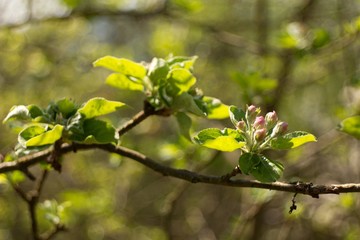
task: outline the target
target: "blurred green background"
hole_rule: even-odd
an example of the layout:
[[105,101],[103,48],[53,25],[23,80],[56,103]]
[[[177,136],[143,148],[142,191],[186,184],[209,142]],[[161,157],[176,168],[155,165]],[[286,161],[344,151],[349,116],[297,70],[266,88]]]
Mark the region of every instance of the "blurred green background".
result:
[[[108,71],[101,69],[93,69],[92,62],[105,55],[128,58],[137,61],[149,61],[154,57],[165,57],[169,55],[199,56],[194,68],[198,84],[207,95],[219,98],[225,103],[243,107],[247,104],[255,104],[267,111],[276,110],[280,118],[289,123],[290,130],[304,130],[316,135],[319,141],[289,152],[270,153],[286,165],[282,181],[308,181],[319,184],[360,182],[360,142],[336,131],[337,124],[346,117],[360,113],[360,0],[276,0],[15,0],[0,0],[0,118],[4,118],[11,106],[31,103],[45,107],[48,103],[68,96],[79,103],[96,96],[126,102],[130,107],[106,117],[117,127],[141,110],[143,98],[141,94],[117,90],[103,84]],[[45,203],[39,209],[41,232],[52,226],[43,215],[49,200],[60,203],[62,221],[69,227],[69,231],[58,234],[54,239],[161,239],[360,239],[360,205],[359,194],[323,195],[318,199],[300,195],[296,197],[298,209],[289,215],[293,194],[256,189],[242,189],[201,184],[192,184],[159,175],[131,160],[97,151],[90,151],[64,156],[62,173],[51,172],[40,201]],[[122,140],[123,145],[139,151],[166,165],[193,170],[206,174],[222,175],[231,171],[237,162],[238,152],[223,154],[191,144],[179,136],[175,119],[151,117],[124,136]],[[26,204],[21,200],[2,175],[0,181],[0,239],[29,239],[30,227]],[[0,152],[4,154],[12,150],[16,142],[16,133],[1,124]],[[194,131],[211,126],[231,126],[230,120],[213,121],[194,118]],[[21,182],[22,189],[30,189],[31,181],[25,180]],[[35,167],[30,170],[36,173],[40,170]]]

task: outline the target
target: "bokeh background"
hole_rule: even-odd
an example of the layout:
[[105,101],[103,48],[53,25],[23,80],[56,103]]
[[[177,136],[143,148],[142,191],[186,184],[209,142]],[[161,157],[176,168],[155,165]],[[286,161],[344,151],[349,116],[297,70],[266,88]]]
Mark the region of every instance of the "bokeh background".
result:
[[[199,56],[194,71],[198,79],[198,86],[208,95],[219,98],[225,103],[243,107],[247,104],[261,105],[263,112],[276,110],[281,119],[287,121],[291,129],[312,132],[319,141],[289,152],[269,153],[284,163],[285,171],[281,181],[304,181],[322,184],[360,182],[360,145],[358,141],[337,131],[337,125],[344,118],[360,113],[360,0],[220,0],[0,0],[0,118],[4,118],[11,106],[32,103],[45,107],[49,102],[68,97],[79,103],[96,96],[125,102],[130,106],[106,117],[117,127],[141,110],[143,98],[141,94],[116,90],[103,83],[109,71],[92,68],[92,61],[106,55],[128,58],[137,61],[151,61],[152,57],[165,57],[169,55]],[[64,156],[62,173],[51,172],[40,201],[51,200],[63,204],[62,221],[69,227],[68,231],[57,235],[54,239],[134,239],[138,240],[161,239],[360,239],[360,205],[359,194],[323,195],[319,199],[298,195],[296,198],[298,209],[289,215],[293,194],[257,189],[244,189],[189,183],[159,175],[131,160],[97,151],[90,151]],[[222,175],[231,171],[236,164],[239,152],[223,154],[194,145],[180,136],[175,119],[152,117],[122,137],[122,144],[139,151],[168,166],[193,170],[206,174]],[[2,175],[0,179],[0,239],[29,239],[30,225],[26,206]],[[0,152],[4,154],[12,150],[16,142],[16,134],[2,124],[0,130]],[[194,118],[193,132],[211,126],[231,126],[230,120],[212,121]],[[51,227],[39,205],[39,219],[42,232]],[[19,184],[24,189],[30,188],[31,181],[25,180]],[[38,173],[37,167],[30,170]]]

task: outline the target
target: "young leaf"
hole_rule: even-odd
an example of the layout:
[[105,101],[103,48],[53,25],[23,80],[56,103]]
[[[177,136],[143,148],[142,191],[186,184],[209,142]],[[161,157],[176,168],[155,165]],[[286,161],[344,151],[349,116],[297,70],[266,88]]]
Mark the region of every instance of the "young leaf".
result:
[[352,116],[354,117],[350,117],[343,120],[340,125],[340,131],[344,132],[358,139],[360,139],[360,116]]
[[280,178],[284,169],[283,165],[281,163],[267,159],[265,156],[259,154],[258,157],[260,158],[260,162],[253,169],[250,173],[259,181],[264,182],[274,182]]
[[86,119],[88,119],[99,116],[107,114],[115,111],[119,108],[125,105],[124,103],[115,101],[111,101],[107,100],[104,98],[97,97],[89,100],[79,109],[78,108],[78,112],[84,115]]
[[171,107],[175,110],[190,112],[196,115],[201,116],[205,116],[205,113],[199,108],[194,99],[193,96],[192,96],[186,92],[185,92],[178,96],[177,96],[173,99]]
[[205,129],[199,132],[194,138],[195,142],[206,147],[222,151],[228,151],[230,152],[240,148],[244,146],[245,142],[241,141],[240,138],[241,138],[238,134],[236,130],[230,129],[225,128],[225,129],[221,131],[220,129],[214,128],[208,128],[210,129]]
[[29,110],[29,114],[32,119],[35,119],[36,118],[44,115],[44,113],[38,106],[31,104],[32,105],[28,105],[27,108]]
[[240,157],[238,163],[239,161],[239,165],[242,172],[243,173],[247,175],[253,170],[256,165],[258,165],[261,160],[260,155],[251,153],[243,153]]
[[296,131],[283,135],[285,136],[278,137],[270,141],[270,144],[271,148],[276,149],[283,150],[295,148],[309,142],[315,142],[317,141],[315,136],[306,132],[300,131]]
[[179,90],[176,94],[178,95],[184,92],[186,92],[196,83],[196,79],[189,70],[178,68],[171,70],[168,75],[168,79],[169,83],[175,86]]
[[104,121],[96,119],[89,119],[85,120],[83,125],[84,133],[85,138],[81,141],[87,144],[97,143],[101,144],[112,143],[116,143],[118,138],[116,130],[112,125]]
[[170,70],[168,63],[163,59],[155,58],[153,58],[153,59],[149,66],[149,71],[148,73],[149,77],[151,80],[155,85],[159,85],[162,80],[165,80]]
[[19,138],[18,136],[19,143],[23,145],[24,147],[28,147],[41,146],[55,143],[56,141],[60,139],[62,135],[63,127],[62,125],[57,125],[52,129],[47,131],[47,126],[45,125],[34,125],[24,129],[24,130],[19,133]]
[[172,57],[167,60],[168,64],[172,67],[170,68],[184,68],[190,70],[191,70],[195,62],[198,57],[196,56],[190,57],[174,56],[176,57]]
[[136,91],[144,91],[144,87],[142,83],[139,81],[134,80],[128,77],[123,74],[119,73],[115,73],[111,74],[107,77],[106,82],[109,85],[119,89],[129,90]]
[[242,109],[238,108],[235,106],[230,106],[229,109],[229,113],[231,122],[236,126],[238,122],[244,119],[245,119],[245,113]]
[[189,140],[191,140],[190,134],[190,130],[192,122],[191,118],[189,116],[182,112],[177,112],[176,115],[175,114],[179,126],[180,132],[183,136]]
[[27,107],[23,105],[18,105],[20,106],[13,106],[10,110],[10,111],[3,121],[3,123],[5,123],[12,119],[23,120],[25,120],[30,119],[30,115],[29,111]]
[[199,104],[203,107],[207,114],[206,117],[210,119],[224,119],[229,117],[229,106],[226,105],[222,103],[219,99],[207,96],[205,96],[195,102],[199,105]]
[[111,56],[105,56],[95,61],[93,64],[96,67],[103,67],[119,73],[121,73],[127,76],[131,76],[139,79],[143,79],[146,75],[146,68],[142,65],[138,63],[122,58],[118,58]]
[[69,117],[76,112],[76,106],[72,100],[64,98],[56,102],[56,104],[59,110],[64,117],[67,118]]

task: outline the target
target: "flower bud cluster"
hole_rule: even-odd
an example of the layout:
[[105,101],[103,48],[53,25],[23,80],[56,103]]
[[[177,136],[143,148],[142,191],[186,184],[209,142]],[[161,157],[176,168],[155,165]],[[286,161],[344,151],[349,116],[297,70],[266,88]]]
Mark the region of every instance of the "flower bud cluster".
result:
[[253,151],[257,149],[262,150],[267,147],[271,139],[281,136],[287,132],[288,124],[285,122],[279,120],[277,115],[275,111],[269,112],[264,115],[266,116],[260,116],[260,109],[253,105],[247,107],[245,114],[245,118],[237,123],[236,128],[245,138],[247,142],[248,149]]

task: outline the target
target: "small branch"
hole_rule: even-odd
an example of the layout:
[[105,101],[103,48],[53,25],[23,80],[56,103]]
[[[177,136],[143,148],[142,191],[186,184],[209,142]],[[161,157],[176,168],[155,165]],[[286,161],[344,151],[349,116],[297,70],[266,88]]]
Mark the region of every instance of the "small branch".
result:
[[63,225],[61,224],[57,224],[59,225],[56,225],[54,229],[49,232],[45,233],[42,236],[41,234],[40,240],[48,240],[52,238],[57,234],[64,231],[67,231],[67,228]]
[[295,193],[292,199],[292,205],[290,207],[289,214],[291,214],[295,209],[296,211],[297,207],[295,199],[297,195],[297,193]]
[[[61,154],[65,154],[69,152],[73,151],[74,147],[78,150],[101,149],[105,151],[118,154],[136,161],[153,170],[165,176],[170,176],[190,182],[195,183],[203,183],[235,187],[250,188],[257,188],[295,193],[307,195],[317,198],[323,194],[335,194],[355,192],[360,192],[360,184],[353,183],[325,185],[317,185],[310,183],[297,182],[293,183],[278,182],[270,183],[265,183],[254,180],[236,179],[237,180],[227,179],[222,176],[213,176],[205,175],[183,169],[176,169],[160,164],[148,157],[136,151],[120,146],[117,147],[111,144],[71,144],[73,145],[63,144],[60,150]],[[36,164],[51,154],[51,150],[47,150],[30,155],[21,158],[17,161],[0,163],[0,173],[2,173],[17,170]]]
[[170,110],[165,108],[163,109],[155,110],[155,108],[146,101],[144,101],[144,109],[137,114],[130,120],[123,125],[118,131],[119,136],[121,136],[139,124],[150,116],[154,115],[165,116],[169,116],[171,115],[171,111]]
[[233,171],[227,174],[222,176],[222,179],[226,181],[235,176],[242,173],[240,169],[239,165],[237,166],[232,170]]

